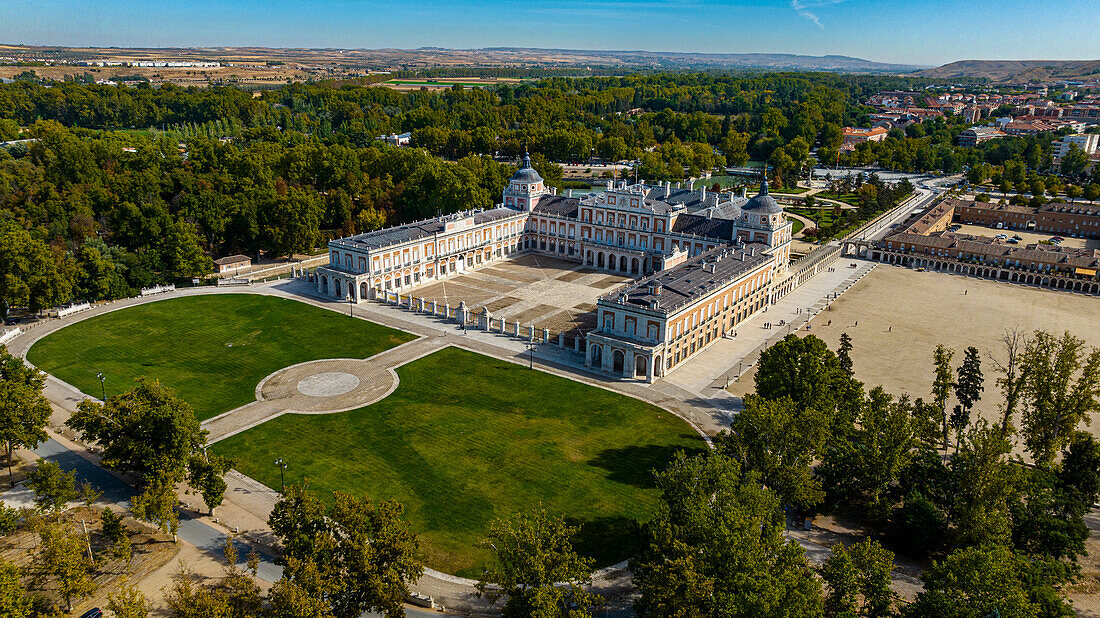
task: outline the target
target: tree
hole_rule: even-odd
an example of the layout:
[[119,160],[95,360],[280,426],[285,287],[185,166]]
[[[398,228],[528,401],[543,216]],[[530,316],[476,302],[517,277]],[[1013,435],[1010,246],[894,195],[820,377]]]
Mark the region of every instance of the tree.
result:
[[207,432],[203,431],[190,406],[176,397],[170,389],[144,379],[138,379],[136,387],[124,393],[111,397],[103,404],[87,399],[81,402],[66,424],[80,433],[84,440],[98,442],[103,450],[101,464],[110,469],[139,474],[146,485],[157,483],[169,485],[182,481],[192,455],[202,450]]
[[839,365],[844,374],[850,378],[854,378],[854,367],[851,355],[853,348],[850,336],[844,331],[840,336],[838,349],[837,353]]
[[130,511],[137,518],[153,523],[165,533],[173,535],[173,541],[177,540],[176,536],[178,532],[179,520],[176,509],[177,495],[174,485],[159,477],[146,484],[142,492],[132,498]]
[[955,397],[959,402],[949,422],[956,433],[956,453],[961,433],[968,425],[970,413],[975,403],[979,400],[984,389],[981,368],[981,360],[977,347],[970,346],[965,350],[963,363],[957,370],[957,379],[953,386]]
[[26,364],[22,360],[10,354],[4,346],[0,346],[0,438],[5,446],[9,476],[9,483],[13,483],[12,470],[14,450],[19,447],[33,448],[48,438],[45,430],[51,411],[48,401],[43,396],[44,374]]
[[933,355],[935,374],[932,390],[933,400],[941,419],[942,445],[946,455],[948,443],[948,419],[947,406],[953,383],[953,374],[950,364],[954,351],[940,344],[936,348]]
[[146,618],[151,610],[151,605],[148,599],[135,587],[126,585],[117,592],[109,594],[108,608],[116,618]]
[[58,464],[43,460],[38,465],[28,476],[28,485],[36,493],[35,502],[39,508],[52,513],[60,513],[68,503],[75,500],[78,496],[75,486],[75,472],[64,472]]
[[1002,544],[959,549],[920,574],[925,588],[906,609],[905,614],[914,618],[932,616],[947,618],[982,618],[993,615],[1005,618],[1043,616],[1069,616],[1073,613],[1054,587],[1061,582],[1051,577],[1048,561],[1043,560],[1031,561],[1018,555]]
[[875,540],[866,539],[848,548],[839,543],[834,545],[830,556],[819,570],[826,585],[825,612],[826,617],[856,617],[877,618],[891,615],[896,597],[890,586],[894,554],[884,548]]
[[5,317],[12,306],[26,307],[33,311],[58,304],[68,299],[71,292],[72,282],[59,271],[57,258],[45,243],[32,237],[30,233],[10,220],[0,218],[0,317]]
[[31,618],[33,608],[33,599],[25,593],[21,580],[21,571],[17,566],[0,558],[0,615],[12,618]]
[[717,452],[690,458],[679,452],[666,470],[656,476],[662,499],[652,520],[645,525],[643,547],[630,565],[640,595],[634,606],[639,616],[821,616],[823,605],[821,584],[812,576],[801,547],[783,538],[784,524],[777,497],[761,485],[755,474],[743,475],[737,462]]
[[424,570],[419,557],[419,541],[401,518],[403,507],[392,500],[376,503],[367,498],[357,498],[341,492],[334,492],[332,506],[325,507],[318,498],[301,487],[291,485],[273,510],[268,523],[283,545],[284,579],[306,591],[308,595],[325,599],[326,611],[336,618],[356,618],[365,611],[374,610],[391,615],[399,612],[408,592],[408,582],[417,580]]
[[891,503],[890,495],[913,455],[916,444],[913,419],[914,407],[906,395],[896,400],[880,387],[874,387],[861,403],[855,428],[842,439],[834,440],[824,454],[816,473],[828,490],[831,502],[845,504],[859,508],[877,525],[886,521]]
[[1001,431],[1007,435],[1010,431],[1011,427],[1012,416],[1019,405],[1024,392],[1024,385],[1028,382],[1030,366],[1021,362],[1026,344],[1026,338],[1018,328],[1005,331],[1000,340],[1004,354],[1003,358],[990,356],[995,370],[1001,375],[995,381],[1000,388],[1005,400],[1002,411]]
[[223,476],[235,465],[234,459],[208,455],[204,450],[202,454],[193,455],[188,464],[188,481],[195,488],[199,490],[212,515],[214,511],[221,503],[227,486]]
[[1086,152],[1080,148],[1077,144],[1072,143],[1069,150],[1063,157],[1060,166],[1062,174],[1070,178],[1076,177],[1083,173],[1090,164],[1091,160]]
[[550,516],[541,508],[531,514],[518,516],[513,520],[496,520],[491,523],[487,537],[479,541],[478,546],[490,551],[494,557],[494,565],[485,571],[477,584],[478,596],[486,595],[494,603],[502,597],[508,598],[502,609],[502,615],[508,617],[535,617],[548,618],[564,616],[580,618],[591,616],[591,608],[598,603],[600,597],[585,590],[591,579],[592,560],[579,556],[572,547],[570,540],[578,528],[568,526],[562,518]]
[[802,337],[792,334],[786,336],[761,354],[754,380],[756,393],[764,398],[774,400],[788,397],[797,408],[815,408],[831,415],[836,405],[837,387],[843,377],[842,369],[838,358],[821,339],[813,335]]
[[117,559],[125,560],[128,564],[132,556],[131,544],[128,531],[123,523],[123,518],[115,513],[109,508],[105,508],[101,516],[101,533],[111,546],[112,553]]
[[744,409],[732,420],[729,432],[720,432],[715,439],[715,447],[740,463],[742,471],[757,473],[764,484],[776,492],[782,504],[805,510],[812,509],[822,501],[824,494],[819,480],[811,474],[811,465],[828,437],[829,423],[826,414],[813,408],[799,410],[790,399],[768,400],[755,395],[749,395],[744,398]]
[[46,578],[52,579],[60,595],[65,602],[67,611],[71,611],[73,600],[89,595],[98,587],[90,575],[91,563],[85,553],[86,545],[83,537],[71,531],[67,524],[54,521],[40,520],[37,524],[40,541],[40,549],[34,563],[40,580]]
[[1087,352],[1083,341],[1066,332],[1059,340],[1044,331],[1037,331],[1027,345],[1021,361],[1026,368],[1020,372],[1028,374],[1022,388],[1025,401],[1021,431],[1025,446],[1038,466],[1050,467],[1056,453],[1073,436],[1080,421],[1089,422],[1089,415],[1100,410],[1100,349],[1094,348]]
[[955,526],[955,540],[964,545],[978,545],[990,542],[1006,542],[1011,534],[1011,519],[1009,513],[1009,505],[1016,497],[1019,484],[1019,479],[1015,469],[1009,465],[1007,457],[1011,450],[1011,443],[1000,431],[979,418],[963,436],[960,450],[952,460],[951,467],[958,484],[951,509],[951,518]]

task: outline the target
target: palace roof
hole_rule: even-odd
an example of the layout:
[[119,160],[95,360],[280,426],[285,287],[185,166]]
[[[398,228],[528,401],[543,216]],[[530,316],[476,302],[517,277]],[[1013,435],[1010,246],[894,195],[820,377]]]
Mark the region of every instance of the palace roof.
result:
[[429,237],[445,232],[447,222],[472,217],[475,226],[501,220],[521,214],[515,208],[499,207],[493,209],[462,212],[408,224],[392,227],[335,240],[331,244],[362,250],[379,249]]
[[722,246],[703,253],[681,264],[650,276],[622,290],[601,296],[598,302],[607,305],[630,305],[647,309],[659,310],[670,314],[725,286],[774,259],[767,251],[769,247],[762,243],[748,243],[734,246]]

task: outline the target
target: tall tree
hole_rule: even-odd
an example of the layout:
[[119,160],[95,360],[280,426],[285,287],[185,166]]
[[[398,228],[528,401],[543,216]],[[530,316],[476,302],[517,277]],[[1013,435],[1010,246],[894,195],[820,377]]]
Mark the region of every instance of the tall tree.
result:
[[924,590],[919,593],[915,601],[906,607],[905,615],[913,617],[981,618],[986,616],[1017,617],[1048,616],[1072,616],[1072,611],[1055,587],[1062,582],[1052,576],[1049,561],[1040,559],[1033,561],[1020,556],[1004,545],[986,545],[957,550],[921,574]]
[[78,495],[75,485],[75,472],[65,473],[57,463],[42,460],[28,476],[28,485],[35,493],[35,501],[37,506],[44,510],[55,514],[61,512],[69,502],[76,500]]
[[727,456],[715,453],[689,458],[680,452],[657,478],[661,501],[658,511],[646,526],[642,551],[630,562],[635,585],[640,594],[634,608],[640,616],[726,616],[740,617],[821,616],[823,611],[822,585],[812,576],[801,547],[783,538],[784,521],[775,495],[762,486],[755,474],[742,475],[739,465]]
[[744,406],[741,412],[732,419],[730,431],[719,433],[715,438],[715,447],[737,461],[744,472],[757,472],[764,484],[775,491],[784,505],[802,509],[811,509],[819,504],[824,496],[820,481],[811,474],[811,465],[824,445],[829,433],[829,422],[825,413],[812,408],[798,409],[790,399],[768,400],[755,395],[749,395],[744,398]]
[[948,432],[949,428],[947,407],[949,398],[951,394],[954,377],[950,364],[954,351],[940,344],[936,348],[933,354],[935,377],[933,382],[932,391],[933,400],[941,420],[941,431],[942,447],[946,455],[948,444]]
[[996,372],[1001,375],[996,379],[996,385],[1000,388],[1005,401],[1003,405],[1001,427],[1002,433],[1006,434],[1010,432],[1013,416],[1021,401],[1025,385],[1029,379],[1028,372],[1032,368],[1022,362],[1027,340],[1026,336],[1016,327],[1005,331],[1000,339],[1003,357],[991,356],[991,361]]
[[401,518],[403,507],[392,500],[376,503],[367,498],[357,498],[341,492],[334,492],[332,506],[325,507],[318,498],[301,487],[291,485],[272,511],[269,524],[283,546],[284,579],[298,586],[310,596],[324,599],[327,612],[335,618],[356,618],[365,611],[374,610],[390,615],[399,615],[411,581],[415,581],[424,571],[419,555],[419,541]]
[[968,426],[972,408],[981,397],[981,393],[984,389],[981,367],[981,360],[978,349],[973,346],[968,346],[964,353],[964,361],[957,371],[957,379],[953,386],[955,396],[959,403],[951,415],[950,424],[956,435],[956,453],[962,431]]
[[10,354],[4,346],[0,346],[0,437],[5,447],[10,482],[12,482],[12,470],[14,450],[19,447],[34,447],[48,438],[45,428],[51,412],[49,404],[42,394],[44,383],[44,374],[24,363],[21,359]]
[[58,267],[59,257],[52,253],[46,243],[32,237],[30,233],[15,223],[5,218],[0,218],[0,317],[6,317],[10,307],[25,307],[34,312],[67,301],[71,293],[72,282]]
[[80,433],[84,440],[97,442],[103,449],[102,464],[107,468],[140,475],[146,484],[156,481],[172,484],[183,480],[192,455],[201,452],[206,436],[189,405],[176,397],[171,390],[157,383],[141,378],[133,389],[111,397],[103,404],[87,399],[79,404],[78,409],[65,424]]
[[33,608],[33,599],[27,595],[21,582],[21,570],[15,565],[0,558],[0,615],[12,618],[31,618]]
[[66,611],[72,611],[72,601],[92,593],[98,587],[90,575],[91,564],[86,552],[86,544],[84,538],[71,530],[68,523],[48,520],[39,520],[36,525],[40,540],[39,552],[35,560],[38,580],[52,579],[66,606]]
[[956,542],[965,545],[978,545],[991,542],[1006,542],[1011,534],[1010,503],[1015,500],[1020,482],[1016,469],[1009,464],[1008,455],[1011,451],[1011,442],[996,428],[992,427],[983,419],[978,419],[964,435],[959,453],[952,459],[951,467],[958,484],[951,510],[951,517],[955,526]]
[[1021,431],[1025,446],[1037,465],[1050,468],[1056,454],[1071,438],[1081,422],[1089,422],[1090,414],[1100,411],[1100,348],[1087,350],[1083,341],[1067,333],[1060,338],[1038,330],[1027,345],[1021,362],[1026,366],[1027,379],[1023,386],[1025,402]]
[[831,351],[821,339],[813,335],[802,337],[792,334],[786,336],[761,354],[754,380],[756,393],[762,397],[775,400],[787,397],[799,408],[814,408],[829,414],[830,420],[837,401],[837,387],[844,375],[837,355]]
[[200,492],[212,515],[214,511],[222,502],[227,485],[223,476],[236,464],[233,459],[208,454],[204,448],[203,453],[194,455],[188,461],[188,482]]
[[819,570],[826,585],[825,616],[832,618],[880,618],[893,615],[896,596],[891,587],[894,554],[872,539],[866,539],[848,548],[839,543],[833,546],[831,555]]
[[478,596],[485,595],[494,603],[502,597],[508,598],[502,609],[502,616],[548,618],[561,617],[584,618],[592,615],[591,609],[600,601],[599,596],[584,589],[591,582],[592,560],[578,556],[569,541],[578,528],[568,526],[562,518],[550,516],[541,508],[528,515],[521,515],[512,520],[496,520],[491,523],[487,537],[479,541],[478,546],[490,550],[495,562],[477,582]]
[[118,592],[109,594],[108,608],[116,618],[147,618],[151,609],[151,603],[135,586],[125,585]]

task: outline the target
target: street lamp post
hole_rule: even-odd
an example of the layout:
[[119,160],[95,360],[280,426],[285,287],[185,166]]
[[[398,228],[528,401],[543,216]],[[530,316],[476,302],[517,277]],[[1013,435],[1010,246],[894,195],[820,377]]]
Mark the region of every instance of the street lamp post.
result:
[[354,317],[354,313],[353,312],[354,306],[352,297],[350,294],[346,296],[349,306],[349,315],[350,317]]
[[529,354],[529,369],[533,369],[533,355],[536,345],[530,342],[527,347]]
[[102,372],[98,372],[96,377],[100,380],[101,384],[101,401],[105,402],[105,376]]
[[287,467],[286,462],[282,458],[278,458],[275,462],[275,464],[280,470],[281,490],[280,494],[285,494],[285,481],[284,472]]

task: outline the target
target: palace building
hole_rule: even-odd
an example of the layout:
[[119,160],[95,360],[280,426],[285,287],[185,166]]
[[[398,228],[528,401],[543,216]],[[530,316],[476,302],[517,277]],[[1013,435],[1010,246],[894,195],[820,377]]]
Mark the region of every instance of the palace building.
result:
[[768,288],[774,279],[788,271],[792,225],[763,182],[755,197],[693,189],[666,182],[654,185],[610,180],[606,191],[578,196],[549,189],[526,157],[502,194],[502,203],[494,208],[462,212],[330,241],[330,263],[317,269],[317,293],[356,303],[383,294],[397,294],[525,252],[548,255],[596,269],[633,276],[640,280],[599,300],[597,329],[586,336],[586,362],[615,374],[653,379],[697,352],[769,302]]

